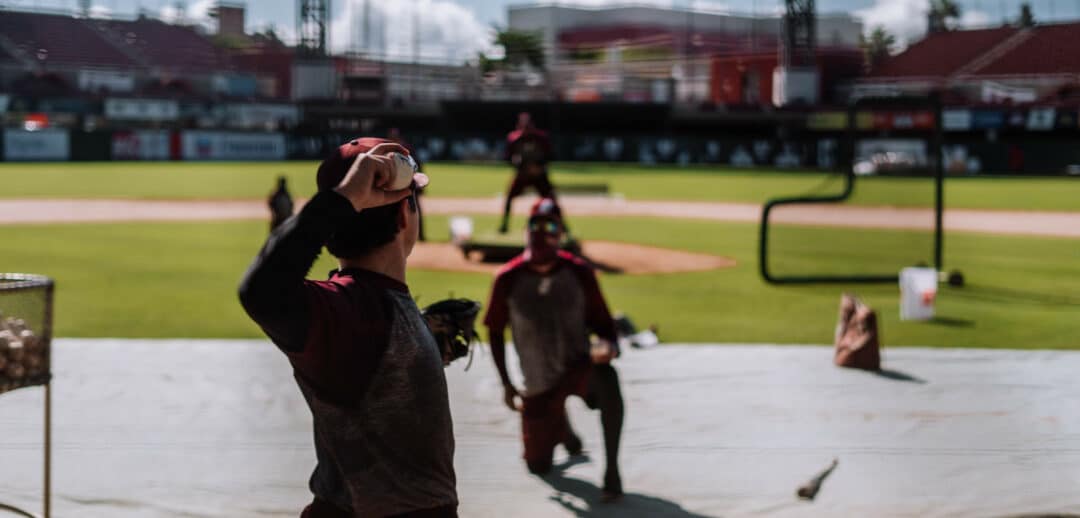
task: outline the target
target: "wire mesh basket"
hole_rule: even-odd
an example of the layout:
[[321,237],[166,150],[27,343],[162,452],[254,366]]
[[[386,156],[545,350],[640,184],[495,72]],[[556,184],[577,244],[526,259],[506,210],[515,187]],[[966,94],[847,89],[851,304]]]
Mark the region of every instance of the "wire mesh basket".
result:
[[[49,278],[41,275],[0,273],[0,394],[21,388],[41,385],[45,388],[44,409],[44,470],[43,493],[43,517],[48,518],[50,514],[51,472],[51,399],[50,392],[51,370],[51,350],[54,282]],[[12,505],[0,503],[0,510],[31,517],[36,515]]]
[[50,348],[52,333],[53,281],[47,277],[36,275],[0,273],[0,393],[24,387],[47,384],[50,378]]

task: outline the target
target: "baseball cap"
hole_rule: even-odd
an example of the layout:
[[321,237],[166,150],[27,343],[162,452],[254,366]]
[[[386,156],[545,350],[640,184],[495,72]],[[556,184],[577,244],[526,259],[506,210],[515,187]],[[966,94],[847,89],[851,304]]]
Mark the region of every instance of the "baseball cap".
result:
[[545,218],[561,223],[562,219],[561,210],[553,198],[540,198],[535,202],[530,211],[529,221],[536,219]]
[[[380,138],[366,137],[351,140],[341,145],[319,165],[316,178],[318,189],[321,191],[330,189],[339,185],[358,156],[383,143],[393,143],[392,141]],[[416,171],[416,162],[406,154],[400,154],[413,170],[412,180],[415,187],[425,187],[429,182],[429,178],[424,174]]]

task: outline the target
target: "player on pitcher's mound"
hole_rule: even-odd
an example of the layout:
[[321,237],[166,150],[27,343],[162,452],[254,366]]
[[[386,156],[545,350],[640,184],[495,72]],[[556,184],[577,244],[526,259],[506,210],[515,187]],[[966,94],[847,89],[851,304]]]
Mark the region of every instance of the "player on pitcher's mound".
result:
[[[551,470],[555,446],[562,444],[572,456],[582,452],[582,442],[572,429],[565,408],[565,400],[572,395],[582,397],[590,409],[599,410],[605,443],[606,469],[603,484],[603,500],[612,500],[623,494],[617,459],[623,416],[623,403],[617,374],[610,361],[619,355],[615,326],[593,270],[584,260],[558,248],[563,229],[561,214],[553,199],[543,198],[534,205],[529,219],[526,250],[501,268],[496,275],[485,320],[495,363],[504,387],[504,403],[521,414],[525,461],[530,472],[541,476]],[[524,389],[518,392],[508,377],[505,361],[504,330],[509,325],[524,377]],[[590,331],[598,336],[596,345],[590,346]]]
[[499,232],[506,233],[513,199],[519,196],[530,186],[535,188],[540,197],[554,199],[555,195],[553,187],[548,177],[547,165],[553,154],[548,134],[534,126],[528,112],[519,113],[516,129],[507,135],[506,151],[505,156],[515,170],[515,174],[508,189],[504,205],[504,210]]

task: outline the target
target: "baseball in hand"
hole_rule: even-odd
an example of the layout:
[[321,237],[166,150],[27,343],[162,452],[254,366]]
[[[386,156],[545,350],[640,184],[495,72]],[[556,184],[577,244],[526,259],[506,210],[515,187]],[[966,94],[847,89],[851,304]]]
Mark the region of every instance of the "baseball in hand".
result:
[[393,177],[385,189],[388,190],[399,190],[409,188],[415,182],[417,188],[424,188],[429,182],[428,177],[424,174],[418,172],[418,166],[414,159],[407,155],[401,153],[393,152],[388,155],[392,160],[393,164]]

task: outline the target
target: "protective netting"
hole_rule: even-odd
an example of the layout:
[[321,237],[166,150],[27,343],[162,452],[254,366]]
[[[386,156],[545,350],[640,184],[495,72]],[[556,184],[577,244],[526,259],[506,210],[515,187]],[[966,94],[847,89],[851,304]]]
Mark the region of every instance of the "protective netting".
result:
[[[776,277],[800,277],[879,276],[896,275],[901,268],[916,265],[935,265],[935,209],[936,197],[935,174],[927,159],[925,141],[867,139],[856,142],[856,169],[851,196],[838,201],[779,204],[771,209],[767,246],[770,271]],[[826,189],[807,194],[812,197],[842,196],[845,185],[844,173],[835,173],[837,181],[825,183]]]

